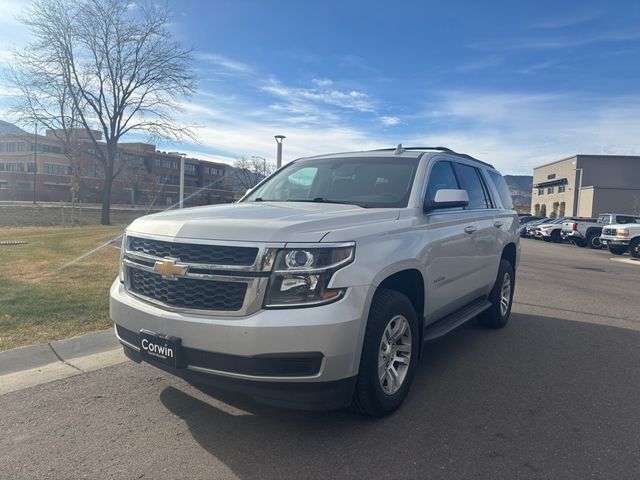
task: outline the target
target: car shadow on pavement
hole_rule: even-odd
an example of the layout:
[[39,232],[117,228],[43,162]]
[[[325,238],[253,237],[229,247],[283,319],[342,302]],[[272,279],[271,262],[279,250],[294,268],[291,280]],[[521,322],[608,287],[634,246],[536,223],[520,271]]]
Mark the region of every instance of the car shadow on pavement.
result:
[[442,339],[427,346],[409,396],[399,411],[384,419],[371,419],[346,410],[333,412],[304,412],[263,406],[245,397],[207,389],[200,390],[246,413],[235,415],[174,387],[165,387],[160,396],[166,409],[183,419],[197,444],[228,466],[234,474],[243,479],[300,478],[582,478],[637,478],[640,474],[639,438],[640,412],[637,403],[640,393],[640,331],[515,313],[507,329],[487,331],[471,323]]

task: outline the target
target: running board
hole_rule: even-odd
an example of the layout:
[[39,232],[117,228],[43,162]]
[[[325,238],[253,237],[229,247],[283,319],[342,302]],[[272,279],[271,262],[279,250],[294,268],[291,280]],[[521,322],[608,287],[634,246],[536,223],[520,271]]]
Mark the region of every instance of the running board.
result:
[[425,330],[424,341],[426,342],[434,340],[443,336],[462,325],[493,305],[485,298],[480,298],[470,303],[431,325],[427,326]]

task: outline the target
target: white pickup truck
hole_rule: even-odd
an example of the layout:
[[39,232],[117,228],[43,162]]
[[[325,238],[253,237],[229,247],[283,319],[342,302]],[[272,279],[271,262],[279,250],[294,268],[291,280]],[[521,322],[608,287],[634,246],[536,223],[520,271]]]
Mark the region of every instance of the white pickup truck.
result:
[[600,238],[603,245],[607,246],[610,253],[617,255],[622,255],[628,250],[631,256],[635,258],[640,258],[640,217],[632,217],[635,219],[634,223],[619,224],[611,225],[604,227]]
[[562,230],[562,238],[570,240],[577,246],[582,247],[588,246],[593,249],[599,249],[603,246],[600,240],[603,228],[608,225],[617,224],[627,224],[636,222],[640,217],[628,214],[606,213],[598,215],[597,219],[585,219],[573,220],[563,223]]

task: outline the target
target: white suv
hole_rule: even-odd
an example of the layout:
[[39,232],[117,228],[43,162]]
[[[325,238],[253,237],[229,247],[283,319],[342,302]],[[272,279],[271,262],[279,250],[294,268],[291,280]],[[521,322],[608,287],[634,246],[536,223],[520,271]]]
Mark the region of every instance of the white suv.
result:
[[519,257],[518,220],[504,179],[491,165],[445,148],[398,148],[326,155],[295,160],[272,174],[236,204],[175,210],[140,218],[127,228],[123,243],[121,272],[110,291],[110,314],[126,354],[135,361],[143,360],[197,384],[203,382],[243,392],[263,402],[295,408],[334,409],[352,405],[369,415],[382,416],[396,409],[408,393],[425,342],[441,336],[475,317],[490,328],[502,328],[509,318]]

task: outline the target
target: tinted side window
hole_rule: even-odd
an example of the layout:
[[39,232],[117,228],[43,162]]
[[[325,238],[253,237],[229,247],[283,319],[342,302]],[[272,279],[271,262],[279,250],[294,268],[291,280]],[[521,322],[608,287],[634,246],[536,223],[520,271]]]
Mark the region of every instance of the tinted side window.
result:
[[451,163],[447,161],[440,161],[435,164],[431,170],[429,177],[426,194],[426,199],[433,201],[435,198],[436,192],[441,189],[458,189],[460,188],[453,170]]
[[467,190],[469,201],[468,209],[483,209],[490,208],[490,203],[487,198],[482,184],[481,182],[480,173],[477,168],[468,165],[456,163],[455,166],[455,170],[461,184],[461,188]]
[[499,195],[502,204],[504,209],[512,209],[513,205],[511,195],[508,187],[505,180],[501,175],[497,173],[492,171],[488,171],[489,176]]

